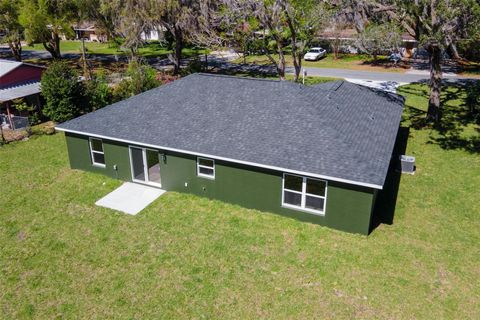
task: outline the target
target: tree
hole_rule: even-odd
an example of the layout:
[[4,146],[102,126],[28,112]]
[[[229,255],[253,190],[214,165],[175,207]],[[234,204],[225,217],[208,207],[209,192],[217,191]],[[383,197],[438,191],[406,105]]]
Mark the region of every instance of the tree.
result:
[[243,61],[244,64],[247,64],[246,57],[248,53],[248,47],[249,43],[252,39],[252,30],[249,23],[245,21],[246,22],[239,23],[241,24],[232,30],[232,34],[231,41],[236,44],[240,49],[242,53]]
[[[263,35],[266,41],[263,42],[264,47],[263,49],[264,53],[273,65],[275,65],[280,79],[285,80],[286,55],[289,43],[294,65],[294,78],[296,82],[299,78],[304,50],[324,21],[324,5],[320,2],[312,0],[246,0],[242,1],[234,0],[223,0],[226,12],[231,26],[236,26],[248,23],[252,29],[255,27],[264,33]],[[278,56],[276,59],[271,53],[273,50]]]
[[123,1],[112,1],[111,4],[118,7],[114,10],[118,13],[114,15],[113,21],[115,28],[115,34],[119,36],[124,40],[122,46],[130,51],[132,60],[136,59],[138,55],[138,49],[146,43],[142,38],[142,33],[148,33],[152,29],[151,26],[152,15],[154,11],[154,8],[151,1],[147,0],[127,0]]
[[294,81],[298,81],[301,70],[303,56],[306,47],[311,41],[319,29],[325,24],[328,13],[324,5],[312,0],[285,0],[280,2],[283,11],[285,22],[288,27],[287,34],[290,40],[292,57],[294,66]]
[[73,35],[73,31],[71,25],[78,17],[78,8],[76,0],[23,0],[21,3],[20,17],[19,18],[21,24],[25,29],[25,38],[30,43],[42,43],[44,47],[52,56],[55,60],[61,58],[60,45],[60,38],[61,34],[67,35]]
[[347,25],[343,23],[343,22],[336,19],[335,15],[334,15],[329,18],[330,23],[328,24],[332,27],[330,27],[330,32],[332,35],[332,39],[330,44],[333,55],[334,60],[337,60],[338,58],[341,47],[344,43],[344,39],[343,38],[344,36],[342,32],[347,28]]
[[18,61],[22,61],[22,49],[21,42],[23,35],[23,28],[19,21],[19,13],[18,2],[13,1],[9,0],[0,0],[0,28],[3,32],[3,36],[0,34],[0,43],[7,43],[14,57]]
[[438,125],[441,119],[442,111],[440,100],[442,75],[441,71],[442,55],[442,51],[448,48],[456,51],[455,40],[461,35],[471,37],[478,32],[478,22],[480,18],[480,2],[472,0],[454,0],[450,1],[438,0],[418,0],[413,3],[397,1],[397,6],[402,9],[402,13],[403,17],[397,17],[399,23],[413,36],[422,44],[429,53],[430,57],[430,94],[427,115],[427,121],[431,121]]
[[255,36],[255,31],[257,31],[259,27],[258,19],[252,16],[250,8],[247,3],[226,0],[222,0],[220,8],[216,13],[217,27],[217,33],[212,35],[220,40],[217,42],[223,42],[230,46],[239,48],[243,56],[243,63],[246,63],[246,55],[263,51],[266,45],[262,42],[266,41],[265,37],[260,38]]
[[209,19],[208,16],[214,0],[157,0],[156,5],[158,17],[151,20],[154,25],[159,25],[167,30],[173,39],[174,43],[174,50],[173,54],[169,54],[169,59],[174,63],[174,73],[177,74],[180,72],[180,67],[182,56],[182,51],[187,41],[197,40],[197,42],[204,42],[207,38],[202,41],[199,34],[206,31]]
[[118,36],[115,29],[115,19],[119,14],[118,7],[119,9],[119,2],[114,0],[83,0],[81,6],[79,6],[79,10],[81,18],[87,21],[95,22],[96,33],[106,34],[108,39],[112,39]]
[[89,80],[86,81],[84,86],[85,90],[85,94],[84,95],[86,104],[88,105],[88,111],[94,111],[102,108],[106,106],[112,102],[112,91],[104,75],[100,73],[95,75]]
[[82,83],[79,81],[78,74],[65,63],[63,62],[53,62],[41,77],[41,85],[42,95],[47,102],[43,108],[43,113],[52,120],[56,122],[61,122],[69,120],[79,115],[84,111],[83,103],[83,93]]
[[456,41],[461,38],[465,40],[476,38],[480,32],[478,22],[480,18],[480,2],[475,0],[417,0],[413,1],[393,0],[375,0],[367,1],[339,0],[334,3],[343,13],[347,20],[353,22],[359,32],[363,32],[369,22],[394,22],[413,37],[430,53],[430,91],[429,104],[426,119],[438,125],[441,119],[442,111],[440,101],[442,73],[441,75],[442,52],[446,49],[456,51]]
[[[285,48],[288,41],[286,30],[286,26],[282,10],[281,0],[246,0],[242,1],[232,0],[223,0],[229,20],[229,25],[237,25],[246,22],[245,17],[251,17],[249,22],[252,26],[263,31],[263,37],[265,41],[261,42],[263,45],[263,52],[274,66],[275,65],[278,74],[281,80],[285,80]],[[272,49],[277,53],[278,57],[276,60],[271,53]],[[266,41],[271,38],[273,41]]]
[[136,60],[134,60],[129,63],[128,69],[126,73],[126,77],[114,88],[113,93],[113,101],[120,101],[154,88],[160,85],[160,81],[157,78],[157,74],[155,69],[146,64],[140,62]]
[[89,7],[82,10],[86,16],[95,21],[100,21],[100,25],[107,26],[112,29],[109,34],[121,38],[122,42],[121,46],[128,49],[131,54],[132,60],[137,59],[138,49],[146,43],[142,38],[142,33],[148,33],[153,30],[166,30],[167,38],[173,41],[173,54],[169,54],[168,58],[174,63],[174,74],[180,73],[180,64],[182,57],[182,50],[187,43],[204,44],[211,44],[212,37],[204,36],[215,29],[208,24],[213,21],[208,15],[215,11],[217,0],[86,0]]
[[377,60],[377,56],[383,52],[388,51],[399,51],[399,47],[401,43],[401,36],[399,30],[395,25],[391,23],[387,23],[377,24],[371,23],[366,27],[364,31],[358,34],[357,38],[356,43],[360,50],[365,52],[372,56],[375,63]]

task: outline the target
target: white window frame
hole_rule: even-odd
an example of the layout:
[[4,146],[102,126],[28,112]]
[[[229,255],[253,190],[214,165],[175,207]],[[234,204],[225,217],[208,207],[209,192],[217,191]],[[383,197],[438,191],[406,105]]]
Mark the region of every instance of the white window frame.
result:
[[[105,160],[105,156],[104,149],[103,140],[98,138],[94,138],[90,137],[89,139],[89,143],[91,159],[92,165],[95,166],[104,168],[106,167],[106,163],[101,163],[95,162],[94,155],[95,154],[101,154],[104,156],[104,160]],[[101,142],[102,148],[102,152],[97,151],[93,150],[92,144],[92,140],[97,140]]]
[[[150,181],[150,177],[147,164],[147,151],[152,151],[157,153],[159,157],[159,165],[161,161],[161,158],[160,151],[155,149],[149,148],[140,147],[135,145],[129,145],[129,154],[130,166],[132,181],[161,188],[162,187],[161,180],[162,175],[161,172],[161,167],[160,170],[160,182],[156,182]],[[138,149],[142,151],[142,157],[145,180],[136,179],[134,173],[134,166],[133,161],[132,150],[133,148]]]
[[[215,160],[210,158],[201,157],[197,157],[197,176],[210,179],[215,179]],[[200,172],[200,168],[213,169],[213,175],[209,175],[201,173]],[[200,164],[200,160],[206,160],[214,162],[212,167],[203,165]]]
[[[313,214],[318,215],[324,216],[326,211],[327,198],[328,188],[328,181],[320,179],[288,173],[283,173],[282,184],[282,206],[287,208],[305,212]],[[306,190],[307,183],[307,179],[325,182],[325,196],[321,196],[313,194],[307,193]],[[293,190],[285,188],[285,176],[287,175],[294,176],[302,178],[302,191]],[[320,198],[324,200],[323,210],[317,210],[305,207],[306,201],[307,196],[316,198]],[[299,206],[294,205],[290,204],[284,202],[285,191],[301,195],[301,205]]]

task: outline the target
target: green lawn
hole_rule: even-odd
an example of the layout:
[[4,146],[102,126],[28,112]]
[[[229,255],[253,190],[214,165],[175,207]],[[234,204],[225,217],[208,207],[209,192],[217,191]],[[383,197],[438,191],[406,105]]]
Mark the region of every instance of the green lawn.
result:
[[[250,72],[239,72],[235,70],[234,72],[230,72],[223,70],[218,70],[218,72],[211,72],[214,73],[244,77],[262,78],[267,79],[279,80],[279,77],[275,75],[262,74],[256,71]],[[328,77],[311,76],[307,76],[305,79],[305,85],[312,85],[319,84],[332,81],[343,80],[342,78]],[[294,76],[290,74],[286,74],[285,79],[288,81],[294,81]],[[302,77],[300,76],[299,84],[302,82]]]
[[[126,52],[108,43],[90,42],[85,42],[87,52],[91,54],[100,54],[121,55],[126,54]],[[166,56],[173,51],[155,42],[148,43],[139,49],[139,55],[146,57],[159,57]],[[65,53],[81,53],[81,48],[82,44],[81,41],[74,41],[69,40],[65,41],[61,41],[60,46],[62,54]],[[192,55],[206,53],[205,49],[186,48],[181,52],[187,57]],[[35,44],[32,46],[24,46],[24,50],[45,50],[42,44]]]
[[[356,70],[377,71],[400,72],[405,72],[405,66],[399,67],[392,67],[386,56],[379,56],[377,65],[373,63],[373,59],[369,55],[340,54],[338,59],[334,59],[333,54],[328,54],[325,57],[317,61],[306,61],[302,60],[302,65],[306,67],[331,68],[351,69]],[[246,63],[258,64],[262,65],[267,64],[271,64],[270,60],[264,55],[250,55],[246,57]],[[293,61],[291,55],[286,55],[285,58],[288,66],[293,66]],[[243,58],[238,58],[233,62],[242,63],[244,62]],[[278,58],[275,54],[273,58],[277,59]]]
[[462,61],[461,63],[460,61],[461,73],[465,76],[480,78],[480,62],[478,61]]
[[450,129],[458,131],[458,138],[474,144],[479,134],[477,125],[461,120],[466,114],[461,103],[464,92],[452,87],[444,97],[449,99],[447,118],[457,124],[441,134],[431,129],[416,129],[426,108],[426,87],[413,84],[401,89],[408,96],[404,125],[411,125],[407,153],[417,157],[417,171],[414,176],[402,175],[393,225],[381,225],[368,237],[345,233],[271,214],[185,194],[167,193],[137,216],[128,216],[95,206],[94,202],[121,183],[99,175],[69,169],[63,135],[41,136],[0,148],[0,318],[26,318],[48,319],[107,318],[138,319],[177,318],[237,319],[254,318],[332,319],[480,319],[480,203],[477,196],[480,183],[480,152],[466,144],[445,144],[441,142]]

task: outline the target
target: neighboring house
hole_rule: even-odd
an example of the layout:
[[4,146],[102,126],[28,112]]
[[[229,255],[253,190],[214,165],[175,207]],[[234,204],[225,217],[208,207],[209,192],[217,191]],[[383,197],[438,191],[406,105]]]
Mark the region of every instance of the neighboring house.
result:
[[[78,40],[84,39],[88,41],[97,42],[108,42],[108,36],[104,33],[99,30],[93,23],[87,22],[83,22],[79,24],[72,27],[75,33],[75,39]],[[160,41],[164,40],[164,34],[167,29],[161,26],[156,27],[148,32],[142,32],[140,36],[142,40],[147,41]],[[62,39],[65,40],[67,39],[65,35],[62,35]]]
[[237,204],[249,208],[273,212],[351,232],[368,234],[377,193],[383,188],[391,159],[403,108],[403,98],[343,81],[307,86],[291,82],[204,74],[194,74],[59,125],[56,129],[65,133],[71,168],[100,173],[126,181],[132,181],[179,192],[187,192]]
[[[332,41],[342,41],[343,43],[341,46],[341,52],[352,53],[357,53],[357,50],[354,45],[356,40],[357,40],[358,34],[356,30],[351,28],[343,29],[338,29],[330,28],[332,29],[327,29],[318,35],[317,39],[323,40],[329,42],[327,43],[332,43]],[[418,41],[408,33],[404,33],[400,35],[401,41],[401,47],[402,55],[407,58],[412,57],[418,45]]]
[[9,125],[13,130],[15,126],[14,116],[28,116],[23,112],[14,109],[13,102],[18,99],[23,99],[27,104],[35,106],[38,108],[41,106],[41,100],[39,95],[40,91],[40,81],[42,74],[46,69],[45,67],[21,62],[0,59],[0,115],[3,115],[1,125]]
[[167,32],[167,30],[165,27],[161,26],[157,26],[157,27],[147,32],[142,32],[141,35],[141,39],[145,41],[164,41],[165,39],[165,32]]
[[100,30],[96,28],[94,24],[86,22],[79,24],[72,27],[75,33],[75,39],[78,40],[84,39],[88,41],[99,42],[104,42],[108,41],[108,36],[104,33],[100,32]]

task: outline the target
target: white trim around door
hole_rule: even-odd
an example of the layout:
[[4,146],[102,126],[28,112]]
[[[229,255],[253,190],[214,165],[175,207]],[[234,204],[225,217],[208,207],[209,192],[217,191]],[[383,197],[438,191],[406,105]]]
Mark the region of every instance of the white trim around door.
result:
[[[160,158],[160,154],[158,150],[135,146],[130,145],[129,148],[130,166],[131,170],[132,180],[134,182],[145,184],[157,187],[161,187],[161,181]],[[150,166],[149,165],[149,158],[147,154],[148,152],[152,152],[156,157],[157,162]],[[139,152],[137,151],[141,151],[141,158],[134,159],[134,152]],[[138,165],[133,162],[141,160],[141,166],[137,166]],[[136,172],[140,167],[142,172]]]

